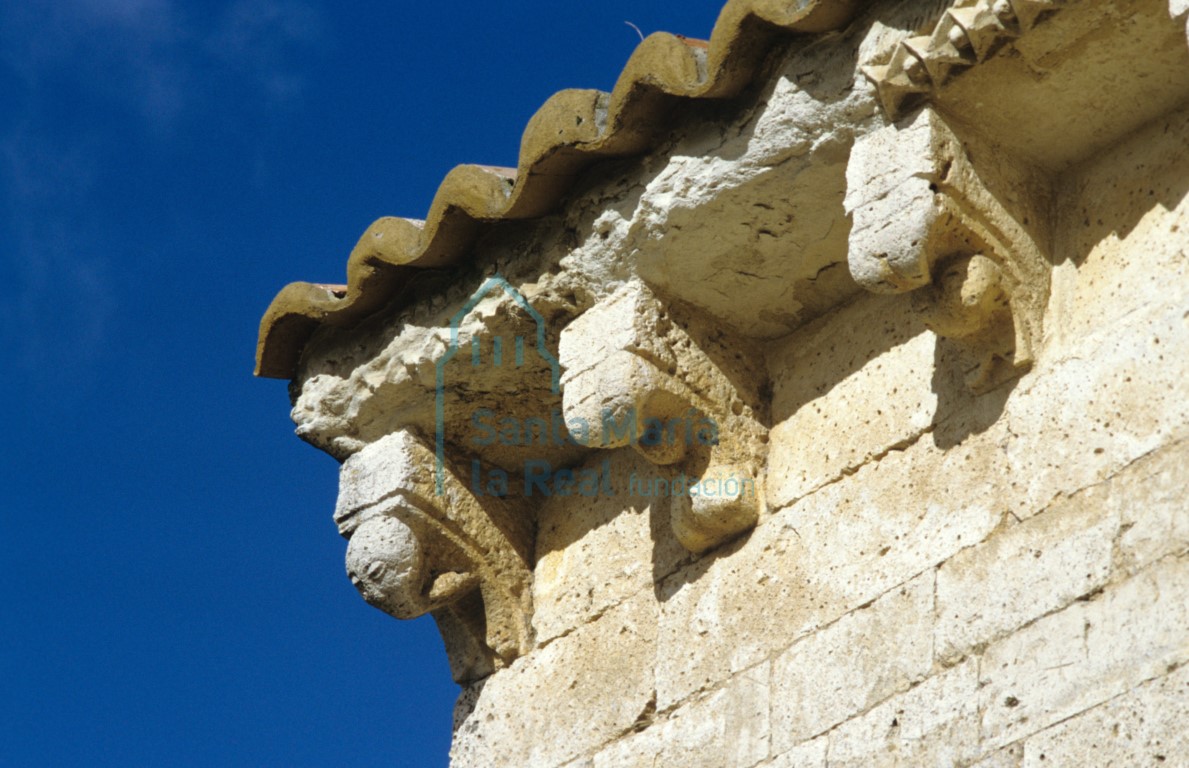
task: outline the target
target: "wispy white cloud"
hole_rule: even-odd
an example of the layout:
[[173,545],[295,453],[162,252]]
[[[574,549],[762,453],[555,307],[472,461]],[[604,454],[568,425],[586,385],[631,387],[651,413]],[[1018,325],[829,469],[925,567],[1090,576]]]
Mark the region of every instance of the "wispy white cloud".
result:
[[7,357],[6,374],[51,371],[68,375],[95,358],[106,345],[118,301],[112,276],[113,261],[88,247],[91,224],[79,207],[91,192],[96,170],[93,158],[85,146],[63,147],[20,130],[0,139],[0,176],[7,181],[7,221],[3,222],[5,275],[0,285],[0,345]]
[[185,64],[176,54],[185,34],[181,18],[171,0],[27,0],[4,5],[0,11],[0,50],[5,64],[18,73],[35,94],[47,89],[50,83],[70,80],[103,97],[129,102],[144,118],[168,122],[181,108],[185,82]]
[[313,6],[294,0],[238,0],[227,8],[218,27],[208,38],[207,47],[213,56],[232,67],[249,73],[270,98],[283,101],[301,94],[302,80],[286,63],[294,49],[319,45],[322,41],[322,22],[320,13]]
[[293,56],[322,42],[322,17],[316,6],[305,0],[232,0],[212,14],[208,6],[198,10],[177,0],[24,0],[18,3],[0,3],[0,60],[36,91],[54,78],[68,77],[101,96],[128,103],[150,122],[167,125],[187,110],[200,111],[211,105],[202,102],[214,81],[231,74],[255,84],[267,100],[284,101],[299,93],[304,80]]
[[103,23],[107,23],[142,32],[158,32],[172,27],[176,16],[174,5],[170,0],[75,0],[64,4],[68,7],[73,4],[77,11],[90,19]]
[[[100,216],[104,180],[120,176],[110,164],[127,154],[127,147],[155,142],[166,156],[179,120],[202,121],[222,108],[227,82],[242,90],[254,109],[278,109],[301,95],[303,55],[323,44],[322,18],[312,0],[228,0],[218,7],[175,0],[0,0],[0,65],[23,86],[19,98],[7,99],[0,127],[0,351],[26,372],[74,367],[103,352],[114,335],[122,298],[118,289],[133,257],[120,251],[120,238]],[[59,117],[97,104],[118,116],[98,126]],[[0,376],[11,375],[16,368],[0,364]]]

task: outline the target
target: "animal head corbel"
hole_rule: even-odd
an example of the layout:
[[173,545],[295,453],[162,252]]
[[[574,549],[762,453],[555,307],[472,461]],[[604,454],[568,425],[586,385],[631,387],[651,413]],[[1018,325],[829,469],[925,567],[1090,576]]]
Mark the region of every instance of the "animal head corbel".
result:
[[349,577],[367,602],[401,620],[431,614],[438,621],[456,681],[474,681],[511,662],[531,648],[531,528],[501,498],[485,497],[481,503],[450,467],[444,467],[443,493],[437,494],[435,453],[413,434],[401,430],[369,445],[348,459],[342,467],[335,521],[348,541],[346,564]]

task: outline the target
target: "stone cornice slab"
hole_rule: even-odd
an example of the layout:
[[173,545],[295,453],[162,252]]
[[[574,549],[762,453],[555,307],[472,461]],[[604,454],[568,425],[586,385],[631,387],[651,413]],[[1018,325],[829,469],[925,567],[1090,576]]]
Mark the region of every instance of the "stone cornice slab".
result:
[[647,151],[668,127],[663,113],[676,99],[721,99],[736,95],[749,84],[773,44],[783,35],[820,33],[838,28],[852,17],[859,0],[804,0],[792,3],[769,0],[730,0],[723,10],[707,43],[665,33],[652,34],[637,47],[610,94],[592,90],[566,90],[550,98],[526,125],[516,170],[463,164],[450,172],[441,183],[424,222],[390,217],[378,219],[363,235],[348,258],[346,286],[292,282],[275,297],[261,321],[256,356],[257,376],[291,379],[307,339],[322,324],[350,326],[411,290],[411,270],[449,265],[462,260],[484,223],[536,218],[555,209],[563,195],[581,172],[600,159],[638,155]]

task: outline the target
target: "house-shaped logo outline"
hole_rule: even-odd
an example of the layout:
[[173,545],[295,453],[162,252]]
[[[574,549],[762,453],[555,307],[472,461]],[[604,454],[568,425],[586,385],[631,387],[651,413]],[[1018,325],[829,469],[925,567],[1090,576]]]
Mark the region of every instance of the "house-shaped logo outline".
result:
[[529,314],[536,323],[536,345],[538,353],[549,363],[551,372],[551,393],[560,394],[560,362],[548,349],[545,340],[546,323],[543,317],[529,303],[525,297],[502,276],[491,275],[452,318],[449,325],[451,338],[447,352],[436,362],[435,409],[435,433],[436,455],[435,465],[436,495],[444,495],[445,459],[445,432],[444,413],[445,391],[445,367],[455,356],[459,349],[459,331],[461,323],[487,295],[497,288],[501,289]]

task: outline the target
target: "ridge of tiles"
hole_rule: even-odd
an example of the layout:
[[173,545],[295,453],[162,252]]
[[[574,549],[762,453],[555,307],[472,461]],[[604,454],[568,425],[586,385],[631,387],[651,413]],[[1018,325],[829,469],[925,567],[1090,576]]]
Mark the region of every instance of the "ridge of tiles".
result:
[[493,222],[534,219],[552,212],[579,174],[601,159],[642,155],[651,149],[662,130],[657,116],[675,99],[718,99],[736,96],[748,85],[777,40],[792,33],[811,34],[836,30],[851,19],[861,0],[728,0],[707,42],[665,33],[650,34],[634,51],[610,93],[594,90],[563,90],[550,97],[528,123],[522,137],[517,169],[462,164],[449,172],[440,185],[424,221],[387,217],[375,221],[364,233],[348,257],[346,286],[293,282],[278,292],[261,320],[257,346],[255,375],[270,378],[294,378],[306,342],[321,325],[349,326],[369,316],[412,289],[414,270],[455,265],[465,258],[482,227]]

